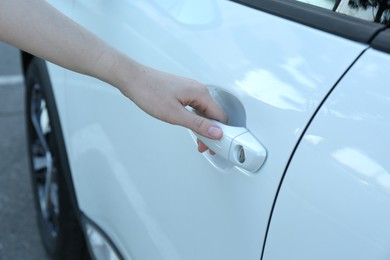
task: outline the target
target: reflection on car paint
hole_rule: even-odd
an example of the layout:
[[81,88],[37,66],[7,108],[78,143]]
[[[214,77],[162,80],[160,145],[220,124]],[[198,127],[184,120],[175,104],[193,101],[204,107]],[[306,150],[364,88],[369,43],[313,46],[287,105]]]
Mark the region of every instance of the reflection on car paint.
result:
[[246,93],[250,96],[258,100],[263,102],[276,108],[283,109],[298,111],[304,111],[307,105],[306,100],[298,91],[298,90],[291,85],[280,79],[276,75],[269,71],[262,69],[251,71],[245,74],[245,78],[241,81],[236,81],[236,85],[240,88]]
[[380,186],[381,190],[382,189],[390,190],[390,172],[383,168],[380,163],[376,162],[375,159],[368,155],[366,151],[362,151],[351,147],[346,147],[335,151],[331,156],[341,164],[351,169],[353,173],[360,174],[357,177],[359,180],[364,182],[368,185]]

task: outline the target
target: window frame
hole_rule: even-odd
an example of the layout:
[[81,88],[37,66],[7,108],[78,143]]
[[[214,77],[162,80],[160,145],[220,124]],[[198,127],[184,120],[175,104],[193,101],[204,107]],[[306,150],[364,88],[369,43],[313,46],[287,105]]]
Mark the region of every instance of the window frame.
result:
[[385,25],[372,22],[350,16],[344,14],[336,13],[334,11],[293,0],[229,0],[249,7],[275,15],[296,22],[306,25],[310,27],[334,34],[351,40],[363,43],[369,43],[373,40],[377,33],[385,28]]
[[390,53],[390,28],[387,29],[382,31],[375,37],[371,44],[373,48],[389,53]]

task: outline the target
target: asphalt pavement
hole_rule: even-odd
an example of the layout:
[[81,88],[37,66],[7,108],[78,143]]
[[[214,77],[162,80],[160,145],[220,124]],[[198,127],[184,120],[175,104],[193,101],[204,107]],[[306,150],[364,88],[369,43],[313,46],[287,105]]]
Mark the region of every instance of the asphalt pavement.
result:
[[28,170],[25,130],[24,105],[24,94],[23,79],[21,75],[21,71],[18,50],[5,44],[0,42],[0,260],[22,260],[26,259],[33,260],[46,260],[48,259],[41,244],[36,222],[36,214],[32,197],[30,178]]

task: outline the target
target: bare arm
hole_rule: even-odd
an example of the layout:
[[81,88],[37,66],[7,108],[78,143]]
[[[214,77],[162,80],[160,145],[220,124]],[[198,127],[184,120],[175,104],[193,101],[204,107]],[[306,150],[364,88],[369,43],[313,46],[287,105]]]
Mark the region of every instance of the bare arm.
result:
[[[32,54],[57,64],[68,69],[100,79],[116,87],[126,96],[134,102],[147,113],[161,120],[177,125],[181,125],[212,139],[219,139],[222,135],[222,131],[209,120],[190,113],[184,107],[188,105],[196,109],[207,116],[222,122],[226,121],[226,116],[219,105],[215,102],[209,94],[206,87],[195,81],[155,70],[138,63],[118,51],[58,11],[44,0],[0,0],[0,40],[6,42]],[[203,151],[208,148],[201,144],[198,150]]]

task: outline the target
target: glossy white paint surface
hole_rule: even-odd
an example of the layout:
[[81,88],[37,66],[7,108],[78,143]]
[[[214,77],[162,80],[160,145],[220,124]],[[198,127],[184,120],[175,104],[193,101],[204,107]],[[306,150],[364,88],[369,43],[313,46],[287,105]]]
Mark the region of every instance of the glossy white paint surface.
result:
[[[51,63],[47,62],[47,66],[48,72],[52,86],[58,112],[61,123],[63,134],[67,137],[68,121],[66,120],[67,116],[66,114],[68,110],[66,102],[66,91],[67,87],[66,82],[66,72],[63,68]],[[72,1],[67,1],[49,0],[48,2],[64,14],[70,17],[72,9]]]
[[369,259],[384,260],[390,258],[390,162],[389,158],[390,140],[390,93],[389,82],[386,76],[390,70],[390,55],[368,49],[338,85],[319,112],[301,142],[284,179],[273,216],[266,245],[264,260],[275,259],[281,260],[306,259],[341,259]]
[[73,18],[119,49],[135,59],[152,67],[192,78],[230,93],[242,104],[244,109],[231,111],[230,118],[243,118],[244,125],[268,150],[268,159],[257,174],[247,173],[213,158],[211,164],[196,150],[196,146],[187,130],[160,122],[147,116],[117,91],[99,81],[73,73],[68,73],[66,93],[66,119],[68,127],[66,138],[72,172],[81,209],[108,234],[126,258],[149,259],[259,259],[271,209],[279,183],[291,153],[306,124],[328,91],[365,47],[361,45],[224,0],[204,1],[179,0],[175,1],[107,1],[77,0],[74,6]]

